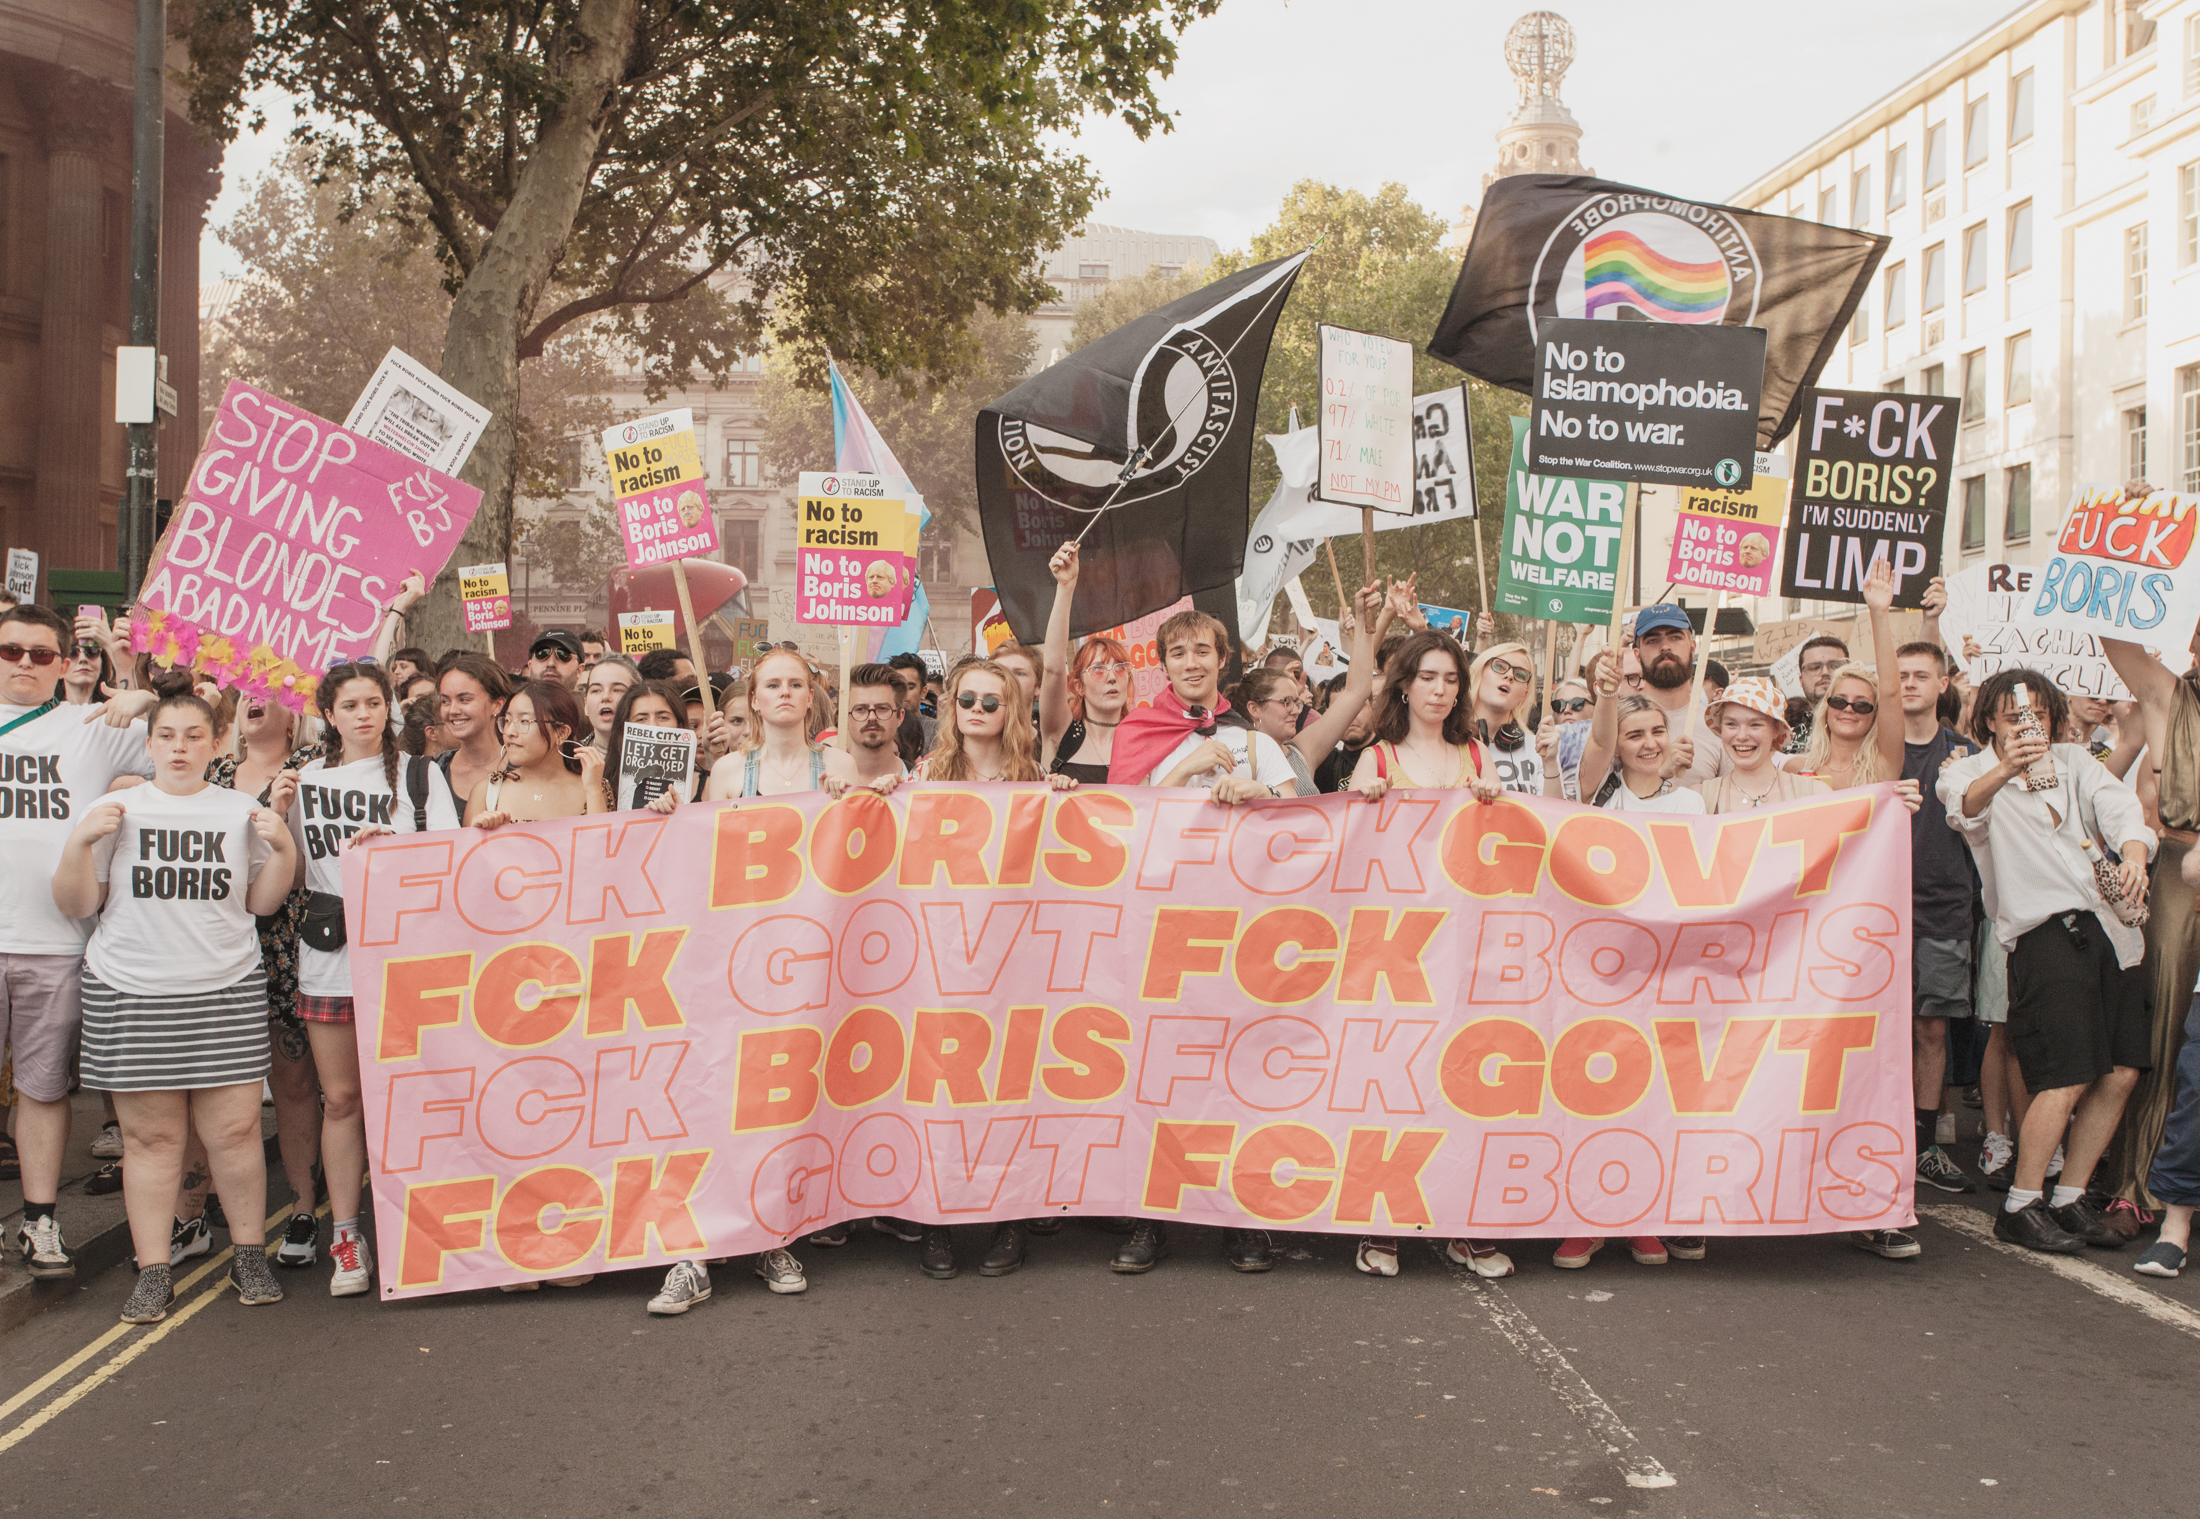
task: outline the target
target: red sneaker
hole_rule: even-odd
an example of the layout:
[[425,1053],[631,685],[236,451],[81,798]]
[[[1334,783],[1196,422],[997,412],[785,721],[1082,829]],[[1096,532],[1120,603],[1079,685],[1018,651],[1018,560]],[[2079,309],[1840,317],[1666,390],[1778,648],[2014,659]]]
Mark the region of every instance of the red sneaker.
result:
[[1605,1242],[1603,1238],[1584,1238],[1566,1239],[1558,1248],[1553,1257],[1553,1264],[1560,1269],[1580,1269],[1586,1267],[1595,1253],[1602,1248]]
[[1660,1239],[1653,1236],[1630,1237],[1627,1243],[1635,1263],[1648,1266],[1665,1265],[1668,1260],[1668,1251]]

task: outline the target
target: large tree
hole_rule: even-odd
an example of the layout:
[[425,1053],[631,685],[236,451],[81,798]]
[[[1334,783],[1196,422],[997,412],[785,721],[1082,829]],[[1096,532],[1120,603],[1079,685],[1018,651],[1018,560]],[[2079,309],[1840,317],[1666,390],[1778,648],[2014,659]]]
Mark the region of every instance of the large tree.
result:
[[[488,498],[457,552],[458,560],[502,558],[509,542],[520,367],[572,323],[598,318],[638,353],[660,388],[725,373],[767,330],[814,340],[861,367],[949,379],[971,361],[970,314],[1031,310],[1048,292],[1035,254],[1058,243],[1090,210],[1095,179],[1083,158],[1049,144],[1092,113],[1115,113],[1142,135],[1166,123],[1151,85],[1174,66],[1177,32],[1216,0],[203,0],[185,16],[196,115],[222,137],[233,133],[248,90],[274,85],[300,102],[296,138],[365,185],[391,186],[395,215],[431,232],[454,298],[441,350],[442,377],[491,408],[494,420],[465,472]],[[460,612],[446,579],[418,631],[457,642]]]

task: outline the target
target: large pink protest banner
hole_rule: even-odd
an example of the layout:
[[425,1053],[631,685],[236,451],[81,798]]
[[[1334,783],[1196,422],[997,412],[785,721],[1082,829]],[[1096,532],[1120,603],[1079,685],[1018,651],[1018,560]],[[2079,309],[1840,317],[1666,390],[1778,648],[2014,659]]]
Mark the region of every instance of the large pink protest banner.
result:
[[481,502],[480,491],[368,438],[241,382],[232,382],[223,398],[138,605],[132,631],[137,648],[165,662],[190,664],[225,684],[301,707],[326,669],[371,651],[379,615],[407,573],[416,569],[431,581],[439,574]]
[[1786,1234],[1898,1226],[1913,1222],[1908,939],[1909,817],[1886,786],[1712,820],[1612,814],[1553,801],[1422,791],[1218,807],[1197,793],[920,785],[832,802],[815,794],[371,842],[346,856],[346,900],[385,1297],[764,1250],[839,1220],[883,1213],[945,1223],[1091,1213],[1325,1231],[1528,1237],[1604,1234]]

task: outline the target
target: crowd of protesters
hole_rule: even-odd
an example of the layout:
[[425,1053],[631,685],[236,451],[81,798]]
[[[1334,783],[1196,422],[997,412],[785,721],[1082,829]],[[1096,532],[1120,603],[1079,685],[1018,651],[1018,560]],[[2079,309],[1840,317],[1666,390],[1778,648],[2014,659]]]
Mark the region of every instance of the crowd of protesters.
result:
[[[168,1311],[177,1267],[210,1248],[209,1220],[227,1219],[240,1302],[266,1305],[284,1295],[260,1234],[267,1188],[259,1111],[272,1098],[291,1210],[271,1259],[300,1270],[327,1258],[332,1295],[368,1294],[376,1269],[362,1219],[366,1143],[341,890],[343,851],[378,834],[500,826],[612,811],[631,726],[692,730],[699,759],[692,785],[651,789],[646,807],[944,782],[1201,787],[1223,806],[1315,793],[1455,787],[1486,803],[1517,792],[1625,811],[1720,815],[1885,781],[1912,814],[1912,1039],[1918,1187],[2004,1193],[1995,1233],[2032,1251],[2114,1250],[2160,1224],[2136,1269],[2176,1276],[2200,1194],[2200,1040],[2182,1037],[2200,958],[2193,888],[2200,883],[2200,688],[2133,644],[2105,645],[2131,701],[2110,707],[2020,668],[1965,682],[1938,639],[1939,582],[1927,596],[1922,639],[1896,644],[1885,564],[1865,588],[1871,648],[1820,634],[1798,651],[1800,696],[1700,657],[1688,613],[1670,602],[1640,608],[1619,647],[1590,654],[1540,692],[1532,653],[1481,619],[1473,649],[1425,622],[1411,581],[1359,590],[1321,681],[1295,646],[1234,650],[1223,623],[1196,610],[1169,617],[1155,638],[1165,685],[1138,703],[1131,650],[1109,637],[1069,638],[1080,556],[1066,544],[1052,562],[1058,591],[1040,648],[1009,641],[936,673],[914,654],[853,668],[843,691],[793,644],[768,645],[733,679],[664,649],[630,660],[592,634],[545,630],[515,672],[481,652],[396,647],[403,614],[426,589],[414,576],[385,612],[375,656],[328,670],[303,717],[138,659],[105,620],[0,603],[0,839],[11,861],[0,941],[0,1034],[13,1093],[4,1166],[20,1169],[26,1209],[13,1243],[34,1278],[75,1274],[56,1201],[77,1081],[110,1102],[90,1190],[122,1191],[139,1272],[121,1317],[151,1323]],[[1164,1222],[1114,1218],[1114,1271],[1149,1272],[1170,1253]],[[878,1217],[934,1278],[963,1269],[949,1228]],[[976,1269],[1012,1273],[1057,1218],[998,1223]],[[679,1314],[712,1295],[709,1263],[679,1261],[646,1305]],[[1267,1230],[1230,1229],[1222,1255],[1238,1271],[1269,1270],[1278,1248]],[[770,1249],[748,1263],[773,1293],[805,1291],[806,1266],[793,1249]],[[1441,1241],[1450,1262],[1487,1278],[1515,1271],[1491,1240]],[[1635,1262],[1703,1259],[1703,1238],[1627,1238]],[[1980,1109],[1985,1136],[1972,1171],[1950,1154],[1958,1108]],[[1398,1241],[1369,1235],[1353,1256],[1363,1273],[1396,1276]],[[1849,1238],[1891,1260],[1920,1254],[1913,1234],[1882,1228]],[[1555,1248],[1556,1267],[1585,1268],[1606,1241],[1574,1237]],[[847,1243],[841,1223],[800,1241],[806,1252]]]

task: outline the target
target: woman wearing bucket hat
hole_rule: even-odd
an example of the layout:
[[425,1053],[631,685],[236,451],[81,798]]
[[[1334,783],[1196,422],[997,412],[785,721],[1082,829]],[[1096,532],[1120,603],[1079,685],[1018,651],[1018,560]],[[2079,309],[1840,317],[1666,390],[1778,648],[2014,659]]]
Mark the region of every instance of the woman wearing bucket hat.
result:
[[1779,760],[1792,732],[1785,716],[1786,698],[1776,685],[1766,678],[1751,676],[1736,681],[1727,688],[1724,699],[1707,710],[1707,719],[1725,748],[1733,769],[1701,784],[1706,813],[1714,815],[1774,805],[1829,791],[1824,782],[1781,769]]

